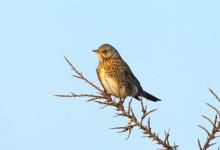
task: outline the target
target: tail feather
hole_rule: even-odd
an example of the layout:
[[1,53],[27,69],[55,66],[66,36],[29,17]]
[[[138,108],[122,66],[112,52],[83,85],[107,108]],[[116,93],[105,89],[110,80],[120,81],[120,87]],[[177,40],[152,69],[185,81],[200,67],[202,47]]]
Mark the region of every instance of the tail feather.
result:
[[145,98],[154,102],[161,101],[160,99],[150,94],[143,90],[138,94],[141,96],[145,97]]

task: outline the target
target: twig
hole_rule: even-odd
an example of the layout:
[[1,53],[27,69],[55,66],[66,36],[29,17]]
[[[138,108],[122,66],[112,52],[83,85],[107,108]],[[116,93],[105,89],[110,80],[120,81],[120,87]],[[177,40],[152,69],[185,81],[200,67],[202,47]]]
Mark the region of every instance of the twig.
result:
[[75,77],[81,79],[87,83],[100,92],[102,92],[102,90],[97,86],[91,82],[86,78],[85,78],[83,74],[78,71],[66,57],[64,55],[64,57],[66,61],[74,72],[79,76],[75,76],[74,74]]
[[[199,127],[207,133],[207,137],[205,142],[203,146],[202,145],[199,139],[198,140],[198,145],[200,150],[206,150],[216,144],[215,142],[211,142],[218,137],[220,136],[215,135],[219,133],[220,133],[220,112],[217,108],[212,105],[208,103],[207,104],[208,106],[216,112],[216,114],[214,120],[212,120],[208,117],[204,115],[202,117],[210,123],[212,127],[211,131],[210,131],[204,127],[200,125],[197,127]],[[209,89],[209,90],[214,97],[220,102],[219,97],[215,94],[213,90]]]
[[216,95],[218,94],[214,94],[216,93],[211,89],[209,89],[209,90],[214,97],[220,102],[220,98]]
[[93,101],[99,99],[106,99],[106,97],[98,95],[88,94],[78,94],[73,93],[69,94],[57,94],[53,96],[55,96],[69,98],[85,97],[86,97],[90,98],[86,101],[90,102],[88,101]]

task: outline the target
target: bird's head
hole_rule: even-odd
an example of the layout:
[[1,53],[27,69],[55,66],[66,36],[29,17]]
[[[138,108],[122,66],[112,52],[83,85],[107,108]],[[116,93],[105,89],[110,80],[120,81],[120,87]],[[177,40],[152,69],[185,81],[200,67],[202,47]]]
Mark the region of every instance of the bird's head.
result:
[[100,46],[97,50],[93,50],[93,52],[94,52],[100,57],[98,58],[105,59],[116,58],[120,58],[120,56],[118,52],[114,47],[109,44],[104,44]]

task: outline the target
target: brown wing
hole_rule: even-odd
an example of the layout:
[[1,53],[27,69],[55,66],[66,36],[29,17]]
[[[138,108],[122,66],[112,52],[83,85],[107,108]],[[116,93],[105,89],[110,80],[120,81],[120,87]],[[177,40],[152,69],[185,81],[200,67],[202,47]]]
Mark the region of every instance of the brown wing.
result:
[[138,89],[142,89],[140,82],[138,80],[133,73],[128,65],[125,61],[123,61],[123,65],[125,73],[125,74],[129,80],[130,81],[135,85],[136,85]]

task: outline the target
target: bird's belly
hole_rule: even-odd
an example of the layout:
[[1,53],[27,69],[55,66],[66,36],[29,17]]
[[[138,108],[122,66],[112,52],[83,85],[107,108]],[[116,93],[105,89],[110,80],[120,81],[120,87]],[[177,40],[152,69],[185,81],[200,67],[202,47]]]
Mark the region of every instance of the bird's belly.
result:
[[104,69],[101,69],[100,72],[100,79],[107,93],[122,99],[126,97],[127,96],[128,96],[126,92],[126,88],[122,86],[120,86],[118,82],[116,82],[118,81],[110,77],[105,73]]

